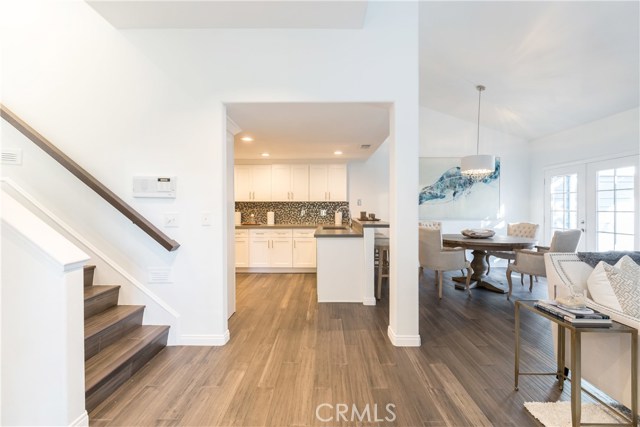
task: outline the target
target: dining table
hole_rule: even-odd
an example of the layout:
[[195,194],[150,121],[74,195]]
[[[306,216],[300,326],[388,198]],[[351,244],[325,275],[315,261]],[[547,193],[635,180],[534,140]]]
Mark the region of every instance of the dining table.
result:
[[[443,234],[443,246],[448,247],[461,247],[472,251],[473,258],[471,262],[472,273],[471,280],[472,283],[471,288],[483,288],[493,292],[505,294],[507,290],[489,281],[486,274],[488,267],[486,260],[487,251],[513,251],[517,249],[528,249],[534,247],[537,243],[536,239],[513,236],[496,235],[486,238],[475,238],[467,237],[461,234]],[[457,282],[456,289],[464,289],[463,282],[467,281],[465,276],[453,277],[453,280]]]

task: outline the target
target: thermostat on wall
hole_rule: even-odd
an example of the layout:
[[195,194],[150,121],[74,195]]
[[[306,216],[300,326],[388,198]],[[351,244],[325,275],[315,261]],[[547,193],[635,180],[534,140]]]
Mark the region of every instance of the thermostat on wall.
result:
[[140,176],[135,176],[133,179],[133,197],[150,198],[176,198],[176,185],[177,177]]

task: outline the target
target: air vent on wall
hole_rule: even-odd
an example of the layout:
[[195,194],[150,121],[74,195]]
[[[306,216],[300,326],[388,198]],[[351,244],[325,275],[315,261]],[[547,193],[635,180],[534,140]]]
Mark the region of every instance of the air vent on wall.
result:
[[369,144],[363,144],[359,147],[362,149],[368,149],[372,146]]
[[162,284],[172,283],[170,278],[171,272],[171,268],[164,268],[159,267],[155,268],[148,268],[149,283]]
[[1,154],[1,164],[22,165],[22,149],[15,149],[3,148]]

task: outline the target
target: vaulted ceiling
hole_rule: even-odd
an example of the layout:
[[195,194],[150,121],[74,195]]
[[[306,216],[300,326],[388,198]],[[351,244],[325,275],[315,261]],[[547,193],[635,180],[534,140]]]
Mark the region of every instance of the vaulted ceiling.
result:
[[[467,1],[422,1],[419,8],[420,105],[474,123],[477,119],[478,95],[475,85],[483,84],[481,125],[532,140],[637,107],[640,95],[640,1]],[[367,1],[236,1],[150,0],[146,1],[88,0],[86,1],[117,28],[366,28]],[[364,143],[379,145],[386,136],[376,130],[386,127],[381,122],[372,127],[377,131],[363,133],[358,123],[367,112],[354,104],[336,110],[352,115],[353,126],[325,126],[331,111],[318,114],[327,105],[309,106],[287,115],[304,124],[294,136],[292,123],[282,122],[282,136],[267,126],[264,117],[270,117],[276,123],[286,105],[265,104],[257,106],[232,106],[228,111],[247,132],[262,129],[266,139],[284,141],[276,151],[303,149],[292,156],[312,153],[308,148],[326,140],[338,145],[353,137],[353,149]],[[239,147],[244,156],[251,156],[243,147]],[[304,117],[305,110],[313,116]],[[337,136],[338,128],[345,133]]]

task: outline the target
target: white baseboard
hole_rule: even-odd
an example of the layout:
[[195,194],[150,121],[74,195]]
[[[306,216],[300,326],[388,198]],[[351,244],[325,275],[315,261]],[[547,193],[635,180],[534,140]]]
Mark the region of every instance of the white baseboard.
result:
[[401,347],[421,347],[421,340],[420,335],[397,335],[392,328],[390,324],[388,327],[388,336],[391,342],[394,346]]
[[362,305],[371,306],[375,306],[377,303],[377,301],[375,297],[364,297],[362,303],[364,304]]
[[316,268],[275,268],[245,267],[236,267],[236,273],[255,273],[278,274],[301,273],[316,273]]
[[89,419],[87,411],[85,410],[79,417],[70,424],[68,425],[71,427],[88,427],[89,425]]
[[230,339],[230,334],[228,328],[224,334],[214,334],[206,335],[190,334],[182,335],[180,339],[180,345],[193,346],[222,346],[226,344]]

